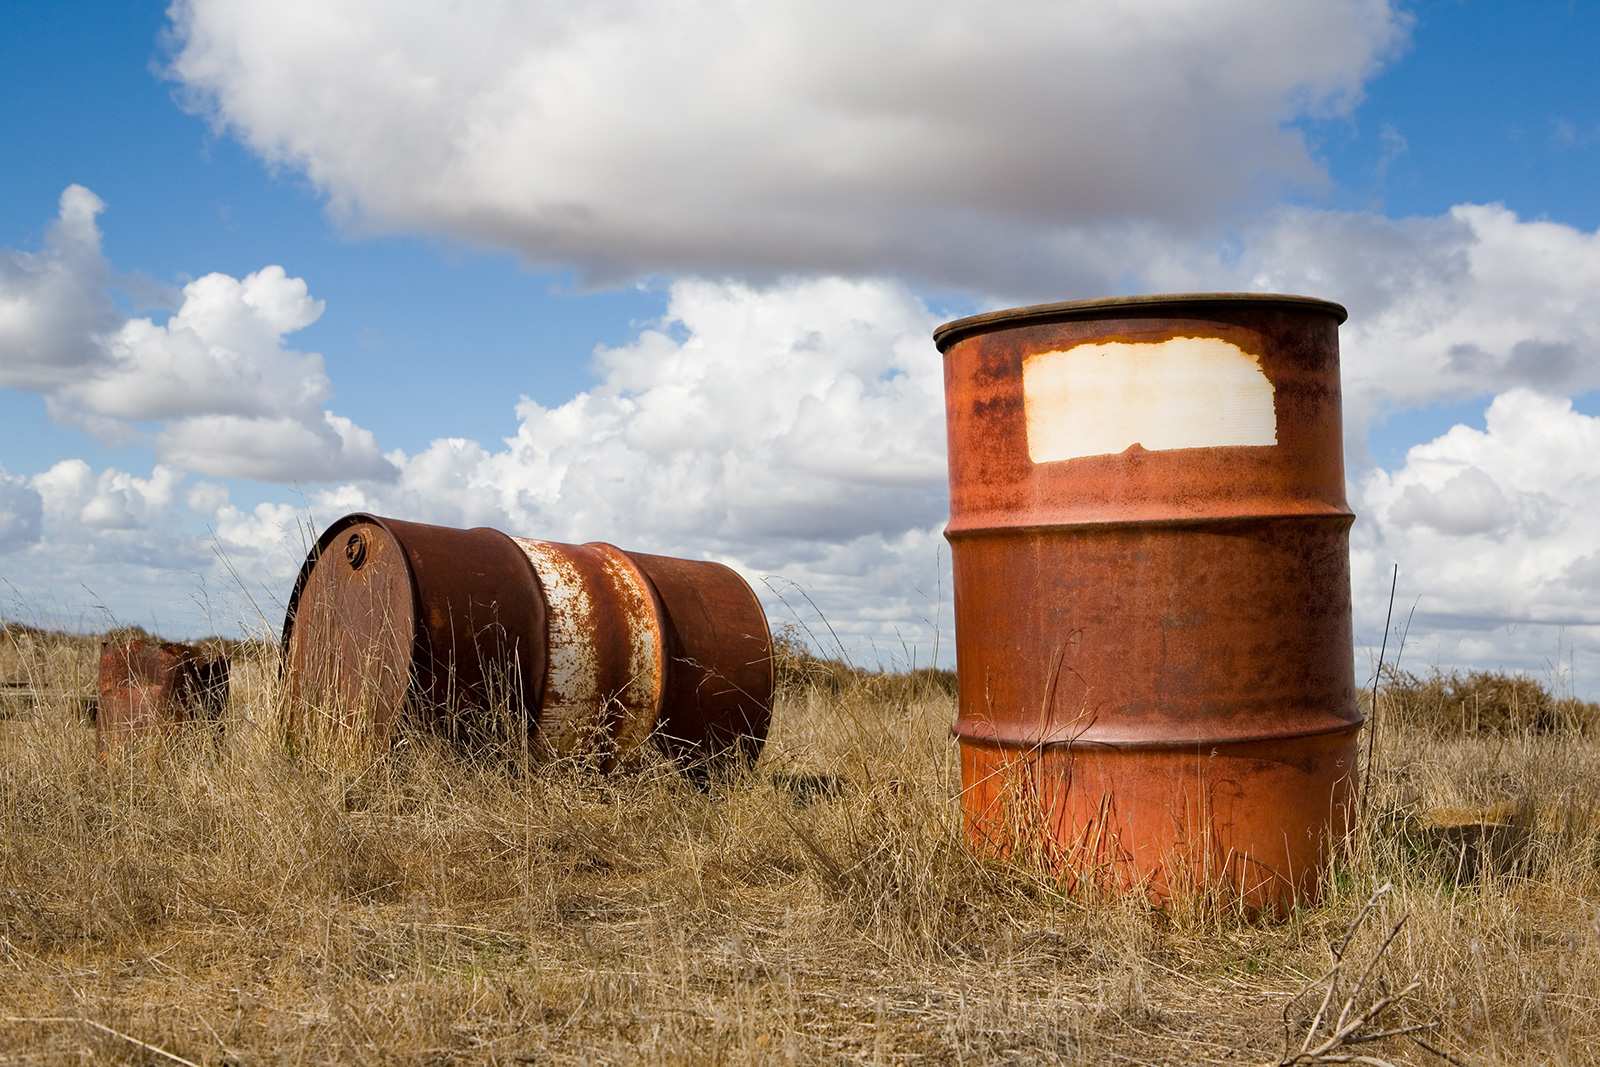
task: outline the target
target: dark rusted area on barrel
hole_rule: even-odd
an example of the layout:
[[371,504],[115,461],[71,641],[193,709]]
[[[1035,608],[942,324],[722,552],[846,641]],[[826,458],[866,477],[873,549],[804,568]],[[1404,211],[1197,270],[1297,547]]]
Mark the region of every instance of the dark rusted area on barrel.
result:
[[226,710],[229,691],[229,664],[227,658],[189,645],[140,640],[102,643],[95,717],[97,739],[102,755],[141,738],[168,735],[187,722],[219,722]]
[[404,709],[450,736],[503,735],[506,725],[490,713],[509,717],[511,726],[523,725],[540,704],[545,671],[546,607],[529,562],[508,536],[486,528],[459,530],[356,513],[337,521],[322,535],[303,566],[290,599],[283,636],[285,679],[293,718],[303,724],[306,713],[336,716],[330,725],[380,744],[389,742]]
[[1117,889],[1142,888],[1161,898],[1180,882],[1230,890],[1252,908],[1315,894],[1319,872],[1349,814],[1357,729],[1349,599],[1348,530],[1353,518],[1345,502],[1337,339],[1342,307],[1308,298],[1237,293],[1051,304],[959,320],[934,334],[945,356],[960,709],[954,730],[962,745],[964,803],[973,835],[993,847],[1034,849],[1064,870]]
[[654,587],[662,607],[667,669],[658,739],[673,757],[712,769],[723,762],[754,762],[769,731],[775,672],[768,622],[753,591],[733,570],[719,564],[637,553],[630,554]]
[[422,709],[421,718],[471,743],[486,710],[513,708],[546,756],[589,760],[606,769],[638,764],[651,738],[688,767],[755,759],[768,730],[773,689],[770,635],[758,600],[738,574],[720,564],[633,553],[600,542],[578,545],[513,538],[489,529],[464,531],[354,514],[330,526],[301,570],[285,625],[283,662],[292,709],[325,717],[340,733],[386,744],[406,709]]

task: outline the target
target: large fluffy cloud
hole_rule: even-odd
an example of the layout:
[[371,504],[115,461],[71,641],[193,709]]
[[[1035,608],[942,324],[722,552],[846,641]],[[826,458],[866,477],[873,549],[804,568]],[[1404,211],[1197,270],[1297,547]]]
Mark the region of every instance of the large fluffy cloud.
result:
[[[235,572],[259,581],[250,593],[272,618],[315,529],[344,512],[363,509],[452,525],[489,524],[515,533],[560,540],[604,539],[632,548],[723,559],[741,569],[762,592],[775,621],[804,621],[824,647],[834,640],[819,610],[853,656],[893,663],[931,655],[936,631],[951,632],[941,528],[946,510],[940,365],[928,335],[939,316],[907,287],[886,281],[796,279],[770,285],[683,279],[672,286],[667,314],[624,345],[596,353],[600,384],[558,406],[520,403],[518,432],[501,443],[442,437],[416,456],[399,456],[397,479],[334,485],[312,493],[306,510],[280,501],[240,509],[215,482],[182,483],[175,470],[159,468],[143,479],[68,461],[26,483],[14,478],[0,487],[25,508],[38,499],[52,537],[36,538],[37,520],[20,522],[29,568],[71,556],[107,564],[90,584],[98,594],[135,559],[160,562],[148,588],[204,580],[214,592],[236,588]],[[1420,595],[1408,660],[1540,669],[1555,653],[1559,630],[1581,650],[1580,683],[1592,692],[1600,676],[1586,661],[1600,650],[1590,604],[1600,589],[1592,531],[1600,520],[1600,420],[1575,412],[1565,396],[1514,385],[1493,399],[1484,431],[1461,427],[1413,449],[1398,471],[1351,465],[1358,635],[1375,645],[1380,638],[1391,562],[1402,564],[1401,611]],[[1511,362],[1519,345],[1554,336],[1570,337],[1579,367],[1591,366],[1595,354],[1579,305],[1546,321],[1534,306],[1518,319],[1509,305],[1479,346],[1496,366]],[[1426,330],[1347,329],[1347,364],[1358,379],[1449,351]],[[1566,229],[1552,242],[1545,223],[1516,223],[1493,246],[1510,256],[1522,241],[1570,250],[1566,270],[1581,278],[1593,238]],[[1418,303],[1472,313],[1473,294],[1489,284],[1469,268],[1414,283]],[[1467,385],[1439,376],[1429,396],[1506,384],[1502,371],[1490,370]],[[179,530],[185,507],[212,531],[200,537]],[[1460,241],[1465,263],[1487,254],[1470,232]],[[1436,254],[1432,241],[1417,239],[1409,252],[1417,263]]]
[[[938,318],[915,293],[893,282],[809,279],[758,286],[735,282],[680,281],[673,287],[668,314],[628,345],[597,354],[602,384],[552,409],[523,401],[518,433],[499,447],[446,438],[404,462],[392,486],[346,486],[314,498],[321,516],[368,507],[453,524],[485,523],[554,539],[602,538],[657,551],[718,555],[753,575],[780,575],[802,582],[850,641],[892,646],[902,634],[928,642],[936,604],[944,498],[941,385],[928,331]],[[1350,422],[1359,429],[1351,457],[1358,634],[1375,645],[1381,635],[1390,564],[1401,563],[1403,595],[1421,596],[1412,639],[1429,641],[1436,660],[1538,668],[1553,654],[1558,625],[1587,655],[1600,650],[1584,604],[1599,568],[1594,564],[1595,420],[1573,411],[1566,394],[1600,383],[1600,319],[1583,295],[1600,275],[1600,238],[1544,220],[1525,222],[1495,206],[1464,206],[1438,219],[1393,221],[1362,215],[1287,210],[1259,228],[1238,257],[1151,258],[1150,288],[1299,288],[1344,300],[1354,312],[1343,338]],[[1462,427],[1414,450],[1400,471],[1372,470],[1358,440],[1372,417],[1422,404],[1496,394],[1485,432]]]
[[1574,411],[1571,401],[1517,388],[1495,398],[1486,411],[1484,431],[1460,424],[1436,439],[1413,447],[1398,471],[1373,470],[1364,481],[1362,495],[1382,539],[1412,563],[1420,580],[1432,587],[1429,596],[1466,614],[1475,603],[1490,617],[1537,618],[1566,622],[1600,620],[1600,571],[1593,565],[1599,548],[1592,532],[1600,525],[1600,469],[1591,460],[1600,453],[1600,420]]
[[30,484],[40,497],[53,526],[64,534],[83,531],[142,531],[153,527],[175,525],[176,488],[183,480],[183,473],[158,464],[146,480],[113,468],[96,473],[84,460],[70,458],[33,477]]
[[665,318],[627,346],[596,353],[602,384],[551,410],[525,400],[517,407],[522,425],[503,451],[491,454],[446,439],[408,462],[397,493],[467,514],[463,491],[512,519],[570,537],[599,536],[608,531],[656,542],[696,540],[710,547],[776,541],[846,541],[863,534],[891,534],[940,521],[945,514],[942,372],[929,336],[937,320],[918,298],[894,283],[824,279],[786,282],[757,290],[741,283],[677,282]]
[[0,556],[32,545],[40,539],[43,514],[43,502],[37,490],[24,478],[7,474],[3,465],[0,465]]
[[245,509],[231,504],[227,487],[212,481],[195,481],[181,470],[158,463],[144,476],[113,467],[96,469],[82,459],[66,459],[27,479],[0,475],[0,615],[90,631],[133,622],[171,636],[248,632],[270,633],[279,625],[296,570],[315,535],[305,508],[273,501]]
[[283,338],[317,320],[324,306],[309,296],[305,283],[273,265],[239,279],[211,273],[184,286],[180,308],[163,323],[117,315],[105,290],[116,280],[101,251],[95,218],[105,205],[88,190],[74,184],[62,194],[60,212],[41,253],[23,253],[0,248],[0,385],[44,391],[54,416],[111,444],[149,436],[160,458],[175,467],[208,474],[282,481],[393,477],[395,469],[380,455],[372,434],[323,408],[333,392],[320,355],[287,348]]
[[45,388],[58,385],[94,368],[105,358],[100,339],[114,332],[122,322],[104,288],[111,273],[100,252],[100,233],[94,219],[105,206],[91,191],[73,184],[61,194],[58,218],[48,230],[44,248],[36,254],[0,248],[0,387]]
[[[920,645],[926,663],[941,602],[939,530],[947,513],[941,363],[930,339],[937,317],[922,300],[895,282],[798,279],[758,288],[739,282],[680,281],[672,286],[667,314],[627,345],[595,354],[601,384],[552,409],[522,400],[518,432],[497,449],[450,437],[403,461],[396,483],[345,486],[313,496],[313,508],[325,519],[360,508],[454,525],[486,524],[529,536],[568,541],[607,540],[629,548],[725,560],[759,584],[779,622],[800,618],[827,634],[812,612],[822,610],[854,654],[875,647],[887,658],[903,658],[900,642]],[[240,539],[252,525],[246,516],[228,514]],[[281,517],[268,515],[258,527],[266,536]]]
[[[946,513],[941,365],[930,336],[938,317],[917,295],[898,283],[824,278],[761,285],[686,279],[673,284],[666,314],[625,345],[596,352],[600,384],[553,408],[522,400],[517,434],[498,444],[443,437],[414,457],[392,453],[400,468],[394,480],[360,480],[313,490],[300,507],[277,501],[241,509],[220,483],[187,480],[175,466],[157,466],[146,479],[69,460],[14,488],[41,500],[47,537],[19,544],[0,578],[27,571],[21,586],[40,592],[76,569],[116,618],[140,618],[140,596],[160,603],[162,618],[186,617],[198,629],[218,620],[170,591],[177,586],[208,588],[207,605],[232,594],[237,623],[256,624],[280,610],[296,568],[320,526],[347,511],[364,510],[456,526],[490,525],[519,534],[565,541],[606,540],[628,548],[721,559],[740,569],[764,597],[775,623],[798,622],[826,648],[837,634],[845,654],[870,662],[929,662],[940,630],[948,663],[950,613],[940,530]],[[176,316],[162,337],[195,325],[195,319]],[[133,381],[123,404],[144,405]]]
[[1342,332],[1346,404],[1356,430],[1364,431],[1370,419],[1430,404],[1463,400],[1520,387],[1554,395],[1569,395],[1600,387],[1600,258],[1600,235],[1548,220],[1522,220],[1501,205],[1460,205],[1438,218],[1391,220],[1369,215],[1286,210],[1248,236],[1244,255],[1232,268],[1231,280],[1241,288],[1312,293],[1345,302],[1352,315]]
[[0,613],[60,626],[97,629],[125,622],[170,629],[174,623],[186,630],[203,628],[190,610],[197,595],[203,596],[210,552],[183,531],[175,491],[185,478],[181,472],[157,465],[146,478],[112,468],[96,471],[82,460],[68,458],[25,481],[25,500],[33,511],[34,535],[9,544],[0,539],[0,586],[5,590]]
[[[1423,656],[1446,668],[1460,664],[1505,664],[1536,669],[1556,659],[1558,641],[1583,652],[1580,674],[1591,688],[1600,675],[1600,544],[1593,535],[1600,521],[1600,419],[1576,412],[1568,399],[1516,388],[1494,398],[1486,412],[1484,431],[1460,424],[1435,440],[1412,447],[1399,471],[1370,471],[1355,500],[1368,520],[1357,529],[1354,556],[1357,596],[1369,624],[1383,609],[1390,561],[1399,561],[1404,573],[1402,609],[1414,603]],[[1380,621],[1369,636],[1382,634]]]
[[1288,120],[1348,109],[1371,70],[1401,39],[1405,22],[1382,0],[1141,0],[1130,2],[777,0],[464,5],[438,0],[177,0],[172,9],[177,48],[170,68],[198,107],[269,160],[304,171],[345,212],[371,228],[418,229],[517,249],[532,259],[614,276],[645,272],[893,272],[990,291],[1059,291],[1081,277],[1083,244],[1126,235],[1133,219],[1176,230],[1210,224],[1220,212],[1288,182],[1315,182],[1320,175]]

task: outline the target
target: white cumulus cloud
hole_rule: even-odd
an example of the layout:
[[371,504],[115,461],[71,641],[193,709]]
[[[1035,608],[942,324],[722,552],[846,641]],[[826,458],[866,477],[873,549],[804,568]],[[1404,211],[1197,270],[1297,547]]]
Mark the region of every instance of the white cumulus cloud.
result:
[[117,315],[105,290],[116,281],[103,255],[95,219],[105,205],[87,189],[72,185],[62,194],[60,215],[39,254],[0,249],[0,385],[43,391],[53,416],[112,445],[148,437],[163,464],[200,473],[287,482],[358,478],[392,478],[395,473],[369,432],[324,408],[333,391],[321,355],[288,348],[285,337],[315,322],[324,309],[301,280],[272,265],[238,279],[214,272],[184,286],[180,308],[163,323]]
[[1402,41],[1408,21],[1382,0],[1139,0],[1132,2],[774,0],[460,5],[441,0],[180,0],[171,7],[176,48],[169,72],[189,90],[191,103],[271,162],[300,169],[363,227],[431,232],[518,250],[533,261],[575,266],[603,278],[654,272],[892,272],[991,292],[1057,290],[1082,278],[1082,241],[1124,235],[1132,219],[1184,230],[1289,183],[1316,183],[1322,178],[1289,120],[1348,111],[1369,74]]
[[158,465],[147,480],[113,468],[96,473],[80,458],[61,461],[32,479],[32,486],[42,499],[45,512],[52,524],[61,527],[85,527],[97,530],[138,530],[175,519],[176,488],[184,479],[182,472]]
[[30,546],[40,539],[43,515],[43,500],[25,478],[8,474],[0,463],[0,556]]
[[56,386],[94,368],[105,359],[100,339],[114,332],[122,322],[104,288],[112,275],[99,250],[101,234],[94,220],[105,204],[83,186],[71,185],[60,195],[59,216],[46,233],[45,247],[36,254],[0,248],[0,387],[45,388]]
[[[157,463],[145,477],[113,467],[96,469],[80,459],[67,459],[28,479],[0,475],[0,614],[49,625],[93,631],[124,623],[137,623],[169,636],[272,631],[279,627],[295,573],[314,536],[303,507],[268,501],[245,510],[231,503],[228,488],[214,482],[191,482],[184,472]],[[21,513],[21,525],[6,525]]]
[[[770,284],[684,279],[672,285],[667,312],[626,344],[595,353],[600,384],[557,406],[521,401],[517,433],[499,443],[444,437],[414,456],[392,455],[400,473],[392,482],[333,482],[309,495],[309,510],[281,501],[238,508],[220,484],[181,481],[174,467],[141,479],[72,462],[32,479],[53,542],[103,544],[105,558],[130,558],[136,545],[176,573],[208,575],[214,586],[234,581],[210,556],[218,549],[254,581],[256,601],[277,611],[314,529],[348,511],[365,510],[456,526],[489,525],[517,534],[560,540],[607,540],[627,548],[720,559],[739,568],[762,591],[775,622],[804,620],[824,648],[833,641],[820,609],[852,655],[892,662],[930,656],[936,628],[949,649],[944,430],[941,365],[929,335],[940,317],[916,292],[891,281],[801,278]],[[1566,396],[1523,386],[1500,389],[1482,431],[1463,426],[1413,449],[1398,471],[1351,466],[1358,636],[1375,644],[1381,633],[1391,561],[1401,563],[1401,607],[1420,594],[1408,658],[1538,669],[1554,648],[1558,625],[1585,656],[1600,652],[1590,607],[1600,589],[1600,556],[1588,532],[1600,526],[1600,420],[1575,412]],[[1347,370],[1379,382],[1386,357],[1399,374],[1440,346],[1418,343],[1397,317],[1346,335]],[[1528,337],[1585,337],[1582,305],[1546,321],[1530,314],[1504,327],[1490,351],[1509,354]],[[1413,300],[1467,312],[1481,281],[1468,269],[1414,283]],[[183,506],[202,517],[215,541],[172,532]],[[1418,373],[1416,397],[1458,387]],[[1588,236],[1577,233],[1569,269],[1581,273]],[[216,441],[201,433],[192,444],[197,453]],[[1586,685],[1600,682],[1580,661]],[[1526,239],[1513,228],[1503,243]]]
[[1526,387],[1552,395],[1568,395],[1600,387],[1600,305],[1592,296],[1600,287],[1600,234],[1545,220],[1523,220],[1501,205],[1467,205],[1436,218],[1389,220],[1375,216],[1317,212],[1288,212],[1250,248],[1245,268],[1249,287],[1325,295],[1348,304],[1352,317],[1342,332],[1347,402],[1362,422],[1374,415]]
[[273,265],[239,280],[214,272],[184,286],[182,306],[161,326],[146,318],[127,320],[107,344],[111,365],[89,379],[62,386],[53,394],[64,407],[85,409],[101,415],[130,420],[165,420],[205,414],[257,416],[284,411],[316,411],[332,392],[320,356],[283,349],[283,337],[316,321],[324,307],[309,297],[305,283]]
[[1358,616],[1373,644],[1381,636],[1390,565],[1399,562],[1402,612],[1415,603],[1414,639],[1424,657],[1447,669],[1458,664],[1505,665],[1538,671],[1554,660],[1558,641],[1580,653],[1579,673],[1590,689],[1600,681],[1600,549],[1594,534],[1600,521],[1600,419],[1574,410],[1570,400],[1519,387],[1496,396],[1487,408],[1485,430],[1459,425],[1434,440],[1412,447],[1398,471],[1370,470],[1352,501],[1362,517],[1353,542]]
[[[1135,289],[1146,292],[1232,290],[1306,294],[1343,303],[1351,315],[1340,331],[1345,419],[1350,456],[1358,471],[1368,465],[1364,438],[1374,422],[1433,404],[1454,403],[1525,387],[1552,396],[1571,396],[1600,387],[1600,278],[1600,234],[1549,220],[1524,220],[1500,204],[1462,204],[1439,216],[1391,219],[1372,213],[1282,208],[1241,229],[1228,245],[1170,241],[1149,233],[1122,251]],[[1095,261],[1115,265],[1108,250]]]
[[[177,466],[157,466],[146,479],[69,459],[32,479],[49,535],[26,559],[28,577],[77,573],[118,618],[137,618],[141,594],[170,616],[198,610],[170,590],[200,584],[247,623],[257,623],[251,598],[270,619],[279,618],[297,566],[319,529],[343,513],[362,510],[455,526],[488,525],[516,534],[563,541],[605,540],[630,549],[725,561],[739,569],[763,597],[775,625],[795,621],[809,628],[818,644],[866,662],[929,662],[942,627],[942,662],[950,663],[950,620],[942,528],[947,513],[941,363],[930,336],[939,316],[902,284],[832,279],[794,279],[766,286],[688,279],[674,283],[664,318],[641,329],[630,343],[596,352],[600,384],[552,408],[522,400],[517,434],[493,445],[443,437],[415,456],[396,455],[398,478],[327,485],[297,504],[277,500],[241,508],[221,483],[188,480]],[[216,448],[215,437],[200,432],[193,448]],[[127,565],[134,557],[149,563],[143,572]],[[251,597],[236,595],[242,578]]]
[[866,534],[890,534],[934,523],[945,517],[942,369],[930,335],[937,318],[911,291],[891,282],[809,278],[763,286],[690,280],[673,283],[665,317],[626,346],[596,352],[601,384],[552,409],[525,399],[517,406],[521,426],[499,451],[456,439],[443,439],[405,462],[397,485],[373,492],[420,511],[466,522],[490,513],[562,537],[629,537],[657,544],[749,545],[776,540],[842,541]]
[[[494,447],[447,437],[403,461],[396,482],[353,484],[318,491],[309,501],[319,523],[358,509],[457,526],[490,525],[516,534],[563,541],[605,540],[630,549],[723,560],[739,568],[766,597],[777,624],[799,616],[827,635],[807,596],[834,624],[852,655],[871,645],[887,658],[907,658],[899,643],[918,644],[925,663],[941,610],[948,643],[948,586],[938,573],[945,554],[939,534],[947,514],[941,363],[930,336],[939,318],[914,294],[896,282],[798,279],[763,286],[683,279],[672,286],[667,313],[626,345],[596,352],[601,384],[554,408],[522,400],[517,434]],[[195,501],[212,509],[233,544],[266,544],[280,539],[285,517],[276,511],[252,515],[218,506],[207,489]]]

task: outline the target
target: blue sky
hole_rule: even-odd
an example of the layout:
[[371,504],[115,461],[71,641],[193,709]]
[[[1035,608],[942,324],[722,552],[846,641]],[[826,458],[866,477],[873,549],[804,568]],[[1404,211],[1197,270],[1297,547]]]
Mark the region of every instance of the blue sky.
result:
[[[657,317],[665,306],[661,294],[626,286],[574,299],[572,279],[559,270],[531,275],[507,252],[470,248],[422,236],[351,237],[329,223],[315,189],[293,172],[276,171],[175,104],[178,85],[162,77],[166,4],[65,3],[7,5],[0,63],[7,165],[0,173],[0,241],[11,247],[37,248],[66,184],[84,184],[108,202],[105,253],[118,270],[168,286],[214,270],[240,276],[269,263],[283,263],[331,308],[297,340],[328,358],[343,405],[390,444],[419,450],[440,434],[493,438],[515,429],[510,399],[519,392],[556,404],[591,382],[587,360],[594,345],[628,339],[633,321]],[[7,421],[29,419],[29,432],[6,440],[8,471],[33,473],[94,443],[53,427],[38,397],[3,390],[0,399]],[[471,363],[472,374],[437,374],[443,359]]]
[[[452,16],[434,2],[395,2],[378,22],[357,3],[10,4],[0,14],[0,296],[0,514],[4,615],[91,629],[116,619],[183,635],[272,621],[311,527],[354,508],[728,560],[762,586],[775,621],[813,622],[798,583],[864,661],[949,655],[940,383],[931,325],[982,308],[1120,293],[1244,288],[1307,292],[1350,305],[1344,338],[1358,638],[1376,645],[1392,563],[1418,607],[1407,655],[1415,666],[1509,666],[1551,675],[1559,658],[1580,690],[1600,694],[1599,544],[1600,428],[1600,273],[1600,7],[1592,3],[1379,3],[1375,0],[1039,5],[686,4],[667,25],[645,3]],[[206,380],[169,404],[160,384],[178,372]],[[69,186],[93,193],[74,200],[76,229],[57,222]],[[272,426],[302,442],[278,455]]]
[[[1310,125],[1329,162],[1330,177],[1341,187],[1339,202],[1350,207],[1375,207],[1392,216],[1434,215],[1457,203],[1501,202],[1525,218],[1548,216],[1591,231],[1600,223],[1600,202],[1593,185],[1600,163],[1600,100],[1593,60],[1600,29],[1600,8],[1591,3],[1492,4],[1444,1],[1406,6],[1415,21],[1408,46],[1366,84],[1364,102],[1350,119]],[[1400,136],[1405,148],[1395,154],[1385,126]]]

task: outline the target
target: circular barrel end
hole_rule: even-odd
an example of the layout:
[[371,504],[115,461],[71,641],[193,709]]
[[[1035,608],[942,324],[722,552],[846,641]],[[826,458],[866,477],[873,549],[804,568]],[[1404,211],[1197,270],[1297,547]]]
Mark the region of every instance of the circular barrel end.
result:
[[291,734],[302,737],[332,733],[384,745],[391,739],[410,690],[417,633],[417,617],[412,575],[401,544],[375,516],[356,514],[338,520],[322,535],[304,563],[289,602],[283,634],[282,670]]

